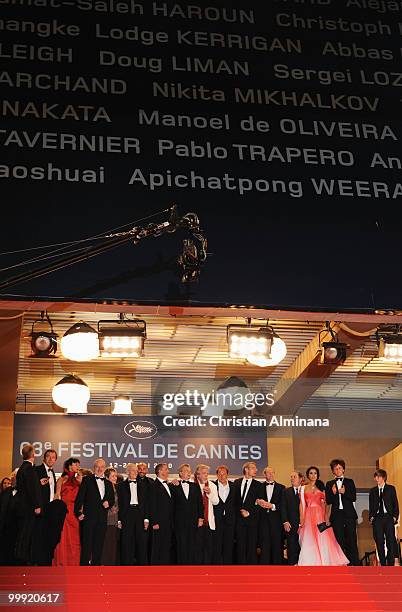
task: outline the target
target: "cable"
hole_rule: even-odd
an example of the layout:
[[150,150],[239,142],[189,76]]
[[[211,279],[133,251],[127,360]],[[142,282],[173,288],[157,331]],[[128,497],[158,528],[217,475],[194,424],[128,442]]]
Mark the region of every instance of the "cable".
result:
[[52,253],[55,253],[52,255],[43,255],[36,258],[32,258],[19,263],[4,268],[0,268],[0,272],[6,271],[12,269],[24,266],[29,264],[56,258],[68,254],[78,253],[86,250],[90,247],[85,246],[77,249],[68,250],[58,249]]
[[0,321],[5,321],[14,320],[23,317],[25,313],[25,311],[22,312],[16,315],[9,317],[0,317]]
[[360,337],[368,337],[378,331],[378,326],[374,328],[368,330],[364,332],[359,332],[351,328],[347,325],[344,323],[340,323],[339,325],[341,329],[342,329],[352,335]]
[[162,214],[170,210],[170,208],[152,214],[144,217],[117,227],[106,230],[102,233],[88,238],[67,242],[57,243],[46,245],[39,246],[23,249],[4,252],[0,252],[0,256],[20,253],[27,252],[61,246],[71,245],[94,240],[98,240],[104,238],[106,233],[110,233],[131,225],[135,225],[135,224]]

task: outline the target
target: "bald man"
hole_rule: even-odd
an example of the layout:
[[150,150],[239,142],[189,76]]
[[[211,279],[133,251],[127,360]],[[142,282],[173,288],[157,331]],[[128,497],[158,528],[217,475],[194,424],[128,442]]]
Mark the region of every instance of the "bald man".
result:
[[107,527],[107,517],[108,511],[114,504],[114,490],[111,482],[105,478],[104,474],[106,467],[106,462],[100,458],[95,461],[93,468],[94,474],[83,478],[77,497],[75,501],[74,511],[78,519],[81,523],[81,552],[80,565],[100,565],[103,545]]
[[265,481],[262,485],[262,498],[255,501],[260,507],[259,538],[261,549],[260,563],[270,565],[280,565],[283,561],[283,539],[282,537],[283,531],[281,512],[281,507],[283,496],[283,492],[285,488],[283,484],[276,482],[275,477],[275,472],[272,467],[268,466],[262,471],[265,477]]

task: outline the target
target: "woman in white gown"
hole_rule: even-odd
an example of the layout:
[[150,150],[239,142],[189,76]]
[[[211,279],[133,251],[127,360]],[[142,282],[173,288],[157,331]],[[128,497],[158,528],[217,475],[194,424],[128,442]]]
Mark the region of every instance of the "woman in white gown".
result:
[[332,527],[320,532],[317,525],[325,522],[325,511],[326,509],[324,487],[323,483],[319,479],[319,471],[317,467],[311,465],[306,472],[308,483],[301,488],[300,499],[300,522],[299,539],[301,548],[298,565],[307,566],[315,566],[319,565],[332,566],[342,566],[348,564],[348,560],[336,540]]

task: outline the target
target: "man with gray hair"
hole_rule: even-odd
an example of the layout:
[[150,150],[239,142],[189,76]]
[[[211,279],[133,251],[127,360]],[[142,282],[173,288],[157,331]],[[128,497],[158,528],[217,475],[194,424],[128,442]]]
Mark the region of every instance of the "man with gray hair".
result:
[[150,520],[150,502],[148,488],[138,477],[138,466],[134,463],[128,463],[126,469],[128,478],[122,482],[117,487],[119,512],[118,516],[122,526],[121,535],[121,565],[148,565],[147,536]]
[[195,552],[198,530],[203,526],[204,518],[204,514],[202,496],[199,485],[189,480],[192,472],[190,465],[186,463],[179,466],[178,471],[180,480],[177,485],[172,487],[173,498],[174,502],[174,531],[176,546],[177,563],[180,565],[193,564],[196,562]]
[[272,467],[268,466],[262,471],[265,477],[265,481],[262,485],[262,497],[256,501],[260,508],[259,541],[261,548],[260,564],[279,565],[283,563],[283,534],[281,518],[281,511],[282,495],[285,488],[283,484],[276,482],[275,477],[275,472]]
[[257,564],[257,548],[258,530],[259,508],[256,502],[262,495],[261,483],[256,480],[257,469],[256,462],[249,461],[243,464],[243,478],[236,479],[234,483],[235,489],[236,527],[236,559],[238,564]]
[[283,492],[283,497],[281,507],[281,519],[286,536],[287,548],[287,561],[288,565],[297,565],[300,552],[299,537],[298,532],[300,520],[300,490],[303,477],[303,473],[296,471],[292,471],[290,475],[291,486],[287,487]]
[[216,556],[216,524],[214,510],[214,506],[219,505],[219,499],[216,484],[208,480],[209,474],[209,466],[204,464],[200,464],[196,467],[195,476],[195,482],[199,489],[202,497],[203,511],[203,524],[198,533],[197,560],[195,561],[199,564],[211,564]]
[[74,511],[79,521],[81,521],[81,554],[80,565],[100,565],[104,539],[106,534],[108,509],[114,505],[114,490],[111,482],[105,478],[104,474],[106,467],[105,459],[99,458],[94,463],[94,474],[85,477],[82,481],[74,506]]

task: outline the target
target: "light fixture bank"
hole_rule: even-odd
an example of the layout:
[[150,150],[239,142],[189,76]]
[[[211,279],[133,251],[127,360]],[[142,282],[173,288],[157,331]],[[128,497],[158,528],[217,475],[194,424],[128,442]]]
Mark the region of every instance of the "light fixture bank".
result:
[[229,357],[233,358],[244,359],[252,365],[256,365],[260,367],[275,366],[281,362],[285,357],[287,353],[286,344],[276,333],[272,327],[268,324],[264,327],[252,326],[250,321],[248,325],[229,325],[227,328],[227,338],[229,350]]
[[67,330],[61,340],[61,354],[67,359],[78,362],[89,361],[100,356],[113,358],[138,357],[142,356],[146,337],[146,324],[144,320],[134,319],[127,319],[121,314],[119,320],[104,320],[98,322],[98,331],[84,322],[77,323]]

